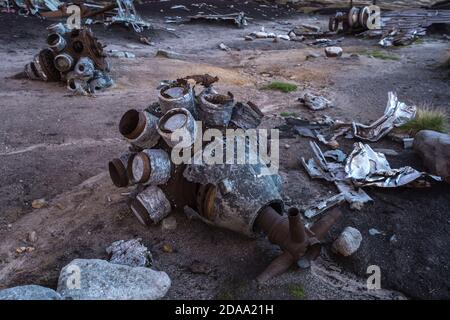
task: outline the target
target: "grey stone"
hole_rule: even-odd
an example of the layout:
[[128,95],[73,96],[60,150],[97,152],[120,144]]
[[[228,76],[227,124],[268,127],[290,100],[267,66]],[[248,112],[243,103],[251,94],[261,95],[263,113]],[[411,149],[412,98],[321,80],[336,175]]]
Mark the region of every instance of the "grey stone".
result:
[[176,229],[177,227],[177,222],[175,217],[173,216],[169,216],[162,221],[161,226],[162,230],[168,231],[172,231]]
[[104,260],[92,259],[75,259],[61,270],[58,282],[58,291],[64,299],[71,300],[154,300],[164,297],[171,285],[171,281],[168,275],[164,272],[153,270],[149,268],[139,267],[132,267],[110,263]]
[[339,253],[344,256],[349,256],[356,252],[360,246],[362,240],[362,236],[360,232],[356,229],[351,227],[346,227],[339,237],[335,240],[332,246],[333,250]]
[[156,56],[159,57],[163,57],[171,59],[183,59],[184,57],[183,55],[172,51],[161,49],[159,49],[156,53],[155,57]]
[[124,240],[117,241],[111,244],[106,250],[106,251],[110,256],[109,262],[117,264],[125,265],[133,267],[150,267],[152,264],[152,256],[150,251],[141,243],[141,238],[126,241]]
[[61,295],[52,289],[36,285],[25,285],[23,286],[19,286],[6,289],[0,291],[0,300],[61,300]]
[[450,135],[429,130],[422,130],[416,134],[413,147],[422,159],[424,164],[429,171],[444,178],[447,183],[450,183]]
[[338,57],[342,56],[343,53],[343,49],[340,47],[329,47],[325,48],[326,57]]

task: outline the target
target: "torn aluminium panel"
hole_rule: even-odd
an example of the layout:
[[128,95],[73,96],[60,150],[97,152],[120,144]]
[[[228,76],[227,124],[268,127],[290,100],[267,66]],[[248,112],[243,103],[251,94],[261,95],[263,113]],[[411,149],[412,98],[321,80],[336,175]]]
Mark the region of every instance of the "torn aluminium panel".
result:
[[344,163],[342,158],[337,158],[337,161],[327,161],[326,157],[319,147],[315,142],[311,141],[309,142],[314,154],[314,158],[307,161],[302,156],[301,161],[306,171],[307,171],[311,178],[316,179],[314,178],[324,179],[335,184],[340,193],[349,204],[351,209],[361,209],[365,203],[373,202],[373,199],[361,189],[354,186],[346,175]]

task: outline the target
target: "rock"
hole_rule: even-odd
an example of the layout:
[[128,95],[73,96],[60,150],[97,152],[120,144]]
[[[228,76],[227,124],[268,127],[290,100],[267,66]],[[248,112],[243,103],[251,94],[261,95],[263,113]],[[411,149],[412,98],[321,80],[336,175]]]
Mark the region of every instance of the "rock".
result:
[[269,35],[265,32],[261,31],[257,32],[255,32],[254,35],[256,38],[267,38],[268,36]]
[[290,39],[291,38],[287,35],[278,35],[277,38],[284,40],[285,40],[289,41]]
[[319,53],[311,52],[307,54],[306,59],[309,60],[307,59],[319,58],[321,55]]
[[0,291],[0,300],[61,300],[61,295],[52,289],[36,285],[25,285],[23,286],[19,286],[6,289]]
[[374,228],[370,228],[372,229],[368,229],[370,230],[368,231],[371,236],[380,235],[384,234],[380,231]]
[[33,243],[37,241],[37,235],[35,231],[31,231],[28,235],[28,241],[32,242]]
[[344,256],[349,256],[356,252],[360,246],[362,240],[362,236],[360,232],[356,229],[351,227],[346,227],[339,237],[335,240],[332,246],[333,250],[339,253]]
[[112,263],[130,266],[133,267],[150,267],[152,264],[152,256],[150,251],[141,243],[141,239],[134,239],[126,241],[124,240],[117,241],[107,248],[106,251],[110,256],[109,262]]
[[132,267],[111,263],[104,260],[94,259],[75,259],[62,269],[59,278],[57,291],[64,299],[73,300],[154,300],[164,297],[171,285],[171,281],[166,272],[156,271],[149,268],[139,267]]
[[175,52],[161,49],[159,49],[156,53],[155,57],[156,56],[159,57],[163,57],[171,59],[183,59],[183,55],[180,54]]
[[277,37],[277,35],[275,33],[271,32],[272,33],[267,33],[267,38],[272,38],[272,39]]
[[128,58],[133,59],[136,57],[135,54],[127,51],[113,50],[109,50],[107,53],[107,55],[111,57],[122,58]]
[[291,148],[290,147],[290,145],[289,144],[285,144],[284,148],[285,147],[287,149]]
[[343,53],[343,49],[339,47],[329,47],[325,48],[325,53],[327,57],[341,57]]
[[247,41],[253,41],[254,39],[252,36],[248,35],[243,38]]
[[300,25],[305,29],[310,30],[314,32],[319,32],[321,31],[321,27],[320,26],[305,24]]
[[27,247],[23,246],[21,247],[17,247],[15,251],[20,254],[21,253],[25,253],[34,251],[36,249],[33,247]]
[[219,46],[220,49],[226,51],[231,51],[231,49],[223,43],[220,43]]
[[46,207],[48,205],[47,201],[43,198],[39,199],[37,199],[32,201],[32,208],[36,209],[40,209]]
[[201,262],[195,259],[189,267],[189,269],[192,273],[197,274],[209,274],[212,270],[211,266],[208,264]]
[[175,230],[177,227],[177,222],[175,217],[173,216],[169,216],[162,221],[161,226],[162,230],[169,231]]
[[427,169],[432,173],[443,177],[447,183],[450,183],[450,135],[429,130],[422,130],[416,134],[413,147],[416,153],[418,153]]

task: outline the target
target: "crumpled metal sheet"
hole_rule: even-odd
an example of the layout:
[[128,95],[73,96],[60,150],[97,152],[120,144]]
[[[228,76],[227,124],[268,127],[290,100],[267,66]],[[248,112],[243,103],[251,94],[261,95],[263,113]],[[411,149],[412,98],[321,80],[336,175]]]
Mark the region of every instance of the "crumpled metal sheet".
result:
[[395,127],[399,127],[411,120],[415,118],[417,110],[415,106],[407,106],[405,103],[398,101],[397,95],[393,92],[389,92],[388,97],[388,102],[383,116],[370,125],[365,125],[353,122],[352,124],[354,136],[363,140],[366,140],[374,142],[378,140],[387,134]]
[[348,157],[345,166],[345,171],[350,179],[352,179],[353,184],[357,186],[374,186],[386,188],[398,187],[400,186],[409,185],[414,182],[416,186],[427,186],[427,181],[432,180],[439,182],[443,179],[440,177],[418,171],[408,166],[397,169],[392,169],[384,154],[374,151],[369,145],[355,142],[354,149]]
[[[347,176],[342,158],[336,158],[336,160],[331,162],[326,160],[327,156],[327,152],[323,153],[319,147],[315,142],[310,141],[310,145],[314,153],[315,158],[307,161],[302,157],[301,160],[304,167],[312,179],[324,179],[334,183],[339,191],[350,205],[351,209],[361,209],[365,203],[373,202],[373,199],[360,188],[355,187]],[[328,157],[329,159],[329,152]]]

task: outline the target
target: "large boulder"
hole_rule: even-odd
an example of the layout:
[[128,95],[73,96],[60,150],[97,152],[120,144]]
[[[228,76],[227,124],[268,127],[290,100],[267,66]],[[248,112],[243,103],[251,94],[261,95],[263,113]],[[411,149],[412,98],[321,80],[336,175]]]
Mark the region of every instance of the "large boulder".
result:
[[85,300],[154,300],[164,297],[171,285],[171,281],[168,275],[164,272],[157,271],[144,267],[133,267],[110,263],[104,260],[92,259],[75,259],[62,269],[59,277],[57,290],[64,299]]
[[0,300],[60,300],[61,298],[60,294],[53,290],[52,289],[36,285],[25,285],[23,286],[19,286],[6,289],[0,291]]
[[428,170],[432,173],[441,176],[450,184],[450,135],[429,130],[422,130],[416,134],[413,149],[419,154]]

